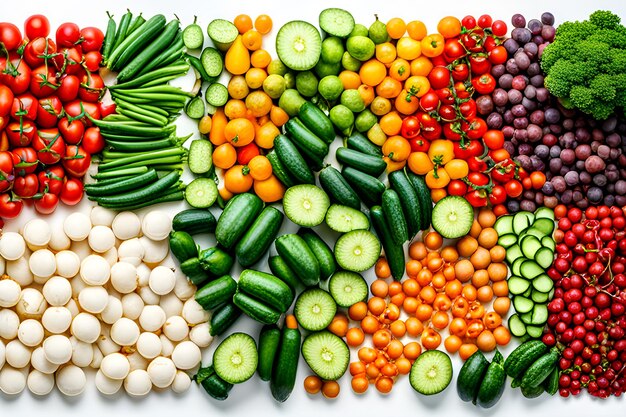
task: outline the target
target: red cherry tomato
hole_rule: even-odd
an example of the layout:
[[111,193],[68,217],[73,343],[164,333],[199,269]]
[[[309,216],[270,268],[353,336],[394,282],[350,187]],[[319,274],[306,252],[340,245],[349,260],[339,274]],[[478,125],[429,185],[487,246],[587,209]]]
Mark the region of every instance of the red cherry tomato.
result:
[[104,83],[100,75],[94,73],[87,75],[87,74],[83,76],[80,88],[79,89],[79,98],[84,101],[93,103],[98,102],[103,91],[104,87]]
[[51,96],[39,100],[36,123],[41,128],[51,128],[56,126],[58,121],[62,114],[63,108],[61,101],[57,96]]
[[468,187],[467,186],[462,180],[454,179],[456,180],[451,180],[449,184],[448,185],[447,190],[449,195],[460,196],[464,196],[467,192]]
[[40,199],[35,200],[35,208],[39,214],[50,214],[55,211],[59,201],[59,199],[57,195],[49,193],[44,193]]
[[59,130],[64,139],[67,144],[75,145],[79,144],[83,137],[85,130],[85,125],[79,120],[74,120],[70,122],[67,117],[63,117],[63,118],[59,120],[58,127]]
[[409,141],[411,148],[411,152],[427,152],[430,147],[430,142],[426,140],[420,135],[419,135],[415,137],[409,140]]
[[411,139],[419,135],[420,133],[421,126],[418,118],[414,116],[408,116],[403,120],[401,128],[401,135],[407,139]]
[[459,63],[455,65],[452,69],[452,77],[454,81],[462,81],[466,80],[469,76],[470,72],[469,67],[466,63],[462,62],[464,63]]
[[485,73],[472,79],[472,84],[477,93],[484,95],[489,94],[495,90],[496,84],[495,78],[491,74]]
[[12,154],[8,151],[0,151],[0,192],[7,191],[11,187],[14,176],[14,171],[13,158]]
[[469,59],[469,63],[472,74],[476,75],[487,74],[491,69],[491,63],[488,58],[486,54],[472,54]]
[[495,20],[491,25],[492,33],[496,36],[500,37],[504,37],[506,35],[508,30],[507,25],[504,21],[500,20]]
[[483,207],[487,206],[487,200],[488,202],[487,193],[485,190],[475,190],[471,189],[465,196],[468,202],[474,207]]
[[6,127],[5,131],[7,135],[8,140],[12,147],[17,147],[28,146],[32,141],[37,131],[34,122],[27,120],[22,120],[21,126],[19,121],[10,122]]
[[10,88],[14,95],[19,95],[25,93],[28,89],[30,85],[31,71],[27,64],[16,54],[11,54],[10,59],[0,58],[0,84],[4,84]]
[[104,34],[100,29],[93,27],[86,27],[79,31],[82,39],[81,45],[83,52],[99,51],[102,46],[104,38]]
[[480,16],[477,21],[478,26],[484,29],[487,28],[489,28],[492,24],[492,19],[490,15],[485,14]]
[[66,146],[62,136],[57,128],[50,129],[40,129],[37,134],[32,143],[32,147],[37,153],[38,160],[45,165],[51,165],[60,161],[61,157],[65,155],[65,148]]
[[91,162],[91,155],[86,152],[81,146],[71,145],[66,146],[65,155],[63,156],[62,163],[67,173],[76,177],[80,177],[84,176],[88,169]]
[[81,180],[74,178],[69,178],[65,183],[62,188],[60,195],[60,200],[65,204],[71,206],[78,204],[81,200],[83,196],[83,184]]
[[35,97],[40,98],[47,97],[55,93],[58,84],[53,66],[47,67],[43,65],[31,71],[30,91]]
[[37,175],[33,173],[22,176],[19,176],[15,179],[13,187],[13,191],[18,197],[23,198],[31,198],[38,192],[39,188],[39,183]]
[[90,127],[85,130],[81,144],[86,152],[90,154],[95,154],[99,153],[104,149],[105,145],[105,141],[98,127]]
[[500,45],[499,45],[490,50],[488,54],[489,59],[494,65],[503,64],[507,61],[508,57],[508,54],[504,46]]
[[472,29],[476,27],[476,20],[473,16],[469,15],[466,15],[462,20],[462,26],[463,26],[467,29]]
[[521,183],[517,180],[511,180],[505,184],[505,188],[506,192],[509,197],[515,198],[519,197],[522,193],[523,191],[523,187]]
[[10,52],[15,50],[21,45],[22,41],[22,36],[18,27],[12,23],[6,22],[0,22],[0,43],[4,44],[5,48]]
[[48,38],[42,37],[37,37],[28,42],[24,50],[24,58],[26,62],[31,68],[35,68],[45,64],[48,60],[53,59],[57,50],[55,42]]
[[46,16],[40,14],[36,14],[27,18],[24,24],[24,29],[26,37],[31,40],[40,37],[47,37],[50,32],[50,26],[49,21]]
[[449,86],[450,82],[450,70],[443,66],[435,66],[431,71],[428,76],[428,78],[432,88],[436,90]]
[[237,148],[237,158],[238,164],[243,165],[247,165],[251,159],[260,154],[258,146],[254,142],[247,145],[239,148]]
[[47,167],[42,171],[40,171],[38,175],[39,183],[39,192],[44,193],[50,193],[58,195],[61,191],[66,177],[65,171],[61,164],[51,166]]
[[490,150],[494,150],[501,149],[504,145],[505,139],[503,133],[499,130],[487,130],[483,136],[483,140],[485,144]]
[[0,84],[0,117],[4,117],[8,115],[10,111],[13,104],[14,95],[10,88],[4,85]]
[[80,89],[80,80],[74,75],[65,75],[61,80],[60,85],[56,92],[57,95],[62,102],[66,103],[76,99],[78,95],[79,87]]
[[495,185],[492,189],[490,194],[489,195],[489,202],[494,206],[499,204],[503,204],[506,201],[507,195],[505,188],[501,185]]
[[35,172],[38,166],[38,161],[37,154],[33,148],[29,147],[18,147],[11,150],[13,157],[13,162],[15,170],[16,175],[23,175]]
[[439,106],[440,102],[438,95],[432,90],[431,90],[419,99],[419,104],[420,102],[420,107],[423,111],[428,112],[436,110]]
[[5,193],[0,196],[0,217],[4,219],[12,219],[18,216],[22,210],[23,206],[22,200],[13,196],[9,193]]
[[29,120],[33,121],[37,118],[38,104],[39,104],[37,100],[31,93],[26,93],[21,95],[14,97],[13,104],[11,111],[11,117],[15,120]]
[[64,48],[70,48],[74,46],[80,39],[81,34],[78,25],[70,22],[66,22],[59,26],[56,32],[56,42],[59,47]]
[[444,46],[444,51],[443,53],[445,58],[448,62],[452,62],[466,55],[467,53],[463,46],[456,37],[451,39],[447,39]]
[[84,56],[84,64],[89,71],[93,73],[98,71],[100,64],[102,60],[102,54],[98,51],[89,51]]

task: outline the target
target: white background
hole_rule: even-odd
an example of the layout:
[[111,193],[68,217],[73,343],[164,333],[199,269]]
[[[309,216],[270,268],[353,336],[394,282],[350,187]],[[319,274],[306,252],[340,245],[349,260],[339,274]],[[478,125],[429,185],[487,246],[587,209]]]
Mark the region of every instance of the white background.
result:
[[[439,395],[431,397],[420,396],[411,389],[407,377],[399,378],[390,395],[379,395],[372,386],[366,394],[358,396],[351,391],[349,374],[340,381],[342,390],[338,399],[328,400],[320,396],[307,396],[302,387],[302,379],[311,372],[301,359],[295,390],[286,403],[278,404],[272,399],[268,386],[256,377],[244,384],[234,387],[227,402],[219,402],[211,399],[194,384],[186,394],[178,396],[171,392],[153,393],[138,401],[120,393],[112,398],[100,395],[93,385],[92,374],[85,394],[76,398],[66,398],[56,391],[44,398],[38,398],[26,392],[16,397],[0,396],[0,416],[40,415],[47,416],[85,415],[89,416],[120,415],[151,416],[180,415],[207,416],[211,415],[236,416],[255,414],[261,416],[401,415],[415,414],[484,416],[553,415],[581,416],[596,415],[615,416],[624,410],[622,397],[601,401],[584,394],[576,398],[561,399],[558,395],[550,399],[546,394],[535,400],[524,400],[519,390],[506,389],[501,401],[491,410],[482,410],[458,400],[455,388],[456,375],[448,389]],[[135,14],[142,12],[147,18],[156,13],[164,13],[169,20],[175,12],[185,27],[197,14],[199,23],[203,28],[214,18],[233,19],[237,14],[246,13],[253,17],[264,12],[274,19],[274,30],[264,40],[264,47],[273,53],[274,36],[281,25],[289,20],[300,19],[316,24],[319,12],[326,7],[342,7],[353,13],[357,22],[369,26],[373,21],[375,12],[385,22],[393,17],[401,17],[406,21],[422,19],[434,33],[438,19],[449,14],[461,18],[467,14],[478,16],[486,12],[509,23],[513,13],[522,12],[527,19],[537,18],[546,10],[555,13],[557,24],[565,20],[582,19],[598,7],[614,11],[626,20],[626,3],[618,0],[590,2],[561,0],[508,2],[503,1],[453,0],[439,2],[348,0],[269,1],[199,0],[174,1],[170,0],[82,1],[75,0],[37,1],[2,0],[0,7],[0,20],[15,23],[19,28],[30,14],[43,13],[49,17],[53,32],[62,22],[71,21],[82,26],[96,26],[104,30],[107,22],[106,11],[112,12],[118,21],[129,6]],[[234,328],[257,335],[260,327],[248,319],[241,318]],[[20,218],[7,224],[6,230],[17,230],[33,213],[33,208],[27,208]],[[196,131],[190,121],[180,120],[179,136]],[[69,211],[62,209],[47,218],[52,222],[60,222]],[[183,204],[166,206],[173,216]],[[78,209],[88,212],[90,203],[84,201]],[[209,363],[212,352],[210,348],[204,355],[205,363]],[[460,368],[460,359],[453,358],[456,373]],[[508,354],[514,346],[514,342],[503,353]],[[293,224],[286,232],[294,231]]]

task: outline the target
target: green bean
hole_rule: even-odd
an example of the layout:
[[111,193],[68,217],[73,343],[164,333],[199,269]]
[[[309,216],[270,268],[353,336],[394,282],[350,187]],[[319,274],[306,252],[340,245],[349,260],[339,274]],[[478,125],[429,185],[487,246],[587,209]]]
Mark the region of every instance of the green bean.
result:
[[[129,157],[117,159],[111,162],[99,165],[99,170],[105,171],[116,167],[123,166],[131,167],[145,165],[147,166],[149,161],[153,161],[170,157],[178,157],[172,162],[175,163],[181,159],[180,156],[185,154],[186,150],[182,148],[169,148],[167,149],[146,153],[142,153],[138,155],[133,155]],[[151,163],[153,166],[155,163]]]
[[112,15],[107,12],[109,18],[106,32],[104,41],[103,52],[102,54],[105,60],[108,56],[114,45],[116,32],[116,23]]
[[154,70],[132,80],[127,82],[109,86],[109,90],[122,89],[141,86],[145,83],[166,76],[179,76],[186,73],[189,69],[189,65],[183,62],[182,60],[180,64],[168,66]]
[[130,205],[144,202],[151,198],[158,196],[164,191],[168,189],[178,181],[181,175],[176,171],[173,171],[155,182],[145,187],[132,191],[112,196],[98,197],[94,199],[99,203],[112,204],[125,204]]
[[131,168],[121,167],[116,170],[111,170],[107,172],[99,172],[91,177],[98,180],[102,179],[117,178],[122,176],[131,175],[137,175],[142,174],[148,172],[149,169],[146,165],[141,167],[135,167]]

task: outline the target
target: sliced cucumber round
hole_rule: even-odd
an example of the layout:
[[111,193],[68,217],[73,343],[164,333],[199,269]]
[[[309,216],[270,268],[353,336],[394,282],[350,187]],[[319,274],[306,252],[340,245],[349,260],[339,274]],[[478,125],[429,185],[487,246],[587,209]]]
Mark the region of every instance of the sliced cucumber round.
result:
[[355,230],[368,230],[370,226],[370,222],[366,215],[359,210],[346,206],[337,204],[333,204],[329,208],[326,214],[326,223],[331,229],[340,233],[346,233]]
[[213,364],[216,374],[225,381],[232,384],[242,383],[252,377],[256,370],[258,362],[258,354],[255,340],[250,336],[244,333],[238,332],[232,334],[222,341],[215,351],[213,357]]
[[327,211],[330,205],[330,200],[328,196],[322,189],[310,184],[302,184],[288,188],[283,198],[283,208],[286,216],[295,224],[306,227],[313,227],[321,224],[324,220]]
[[343,235],[337,240],[334,249],[336,259],[339,266],[346,270],[356,272],[362,272],[372,267],[379,258],[381,250],[381,245],[379,240],[372,232],[365,230],[354,230]]
[[362,275],[349,271],[339,271],[334,273],[329,282],[329,290],[331,295],[337,304],[342,307],[349,307],[367,298],[368,292],[368,286]]
[[327,8],[320,13],[319,18],[319,25],[322,30],[331,35],[343,38],[348,37],[354,28],[355,24],[355,19],[348,11],[338,8]]
[[440,233],[443,237],[452,239],[461,237],[467,235],[471,228],[474,218],[474,212],[473,208],[465,198],[457,196],[448,196],[437,202],[432,213],[432,224],[435,230]]
[[276,40],[276,49],[279,59],[289,68],[298,71],[303,71],[311,69],[316,65],[320,58],[322,41],[319,31],[313,25],[304,21],[297,20],[289,22],[282,26],[277,35]]
[[337,306],[332,296],[327,292],[318,288],[312,288],[301,293],[296,302],[294,309],[294,313],[299,324],[305,329],[311,331],[317,331],[325,329],[332,321],[337,311]]
[[209,208],[214,204],[218,196],[218,189],[213,179],[199,177],[195,179],[190,183],[187,186],[184,193],[186,201],[194,208]]
[[416,359],[412,366],[410,374],[410,384],[419,393],[425,395],[433,395],[441,392],[450,384],[452,377],[452,364],[450,358],[446,353],[436,350],[432,350],[423,353]]
[[325,380],[337,380],[346,372],[349,362],[350,353],[347,345],[341,338],[327,331],[323,331],[311,334],[305,338],[302,347],[302,353],[305,360],[311,369],[320,377]]

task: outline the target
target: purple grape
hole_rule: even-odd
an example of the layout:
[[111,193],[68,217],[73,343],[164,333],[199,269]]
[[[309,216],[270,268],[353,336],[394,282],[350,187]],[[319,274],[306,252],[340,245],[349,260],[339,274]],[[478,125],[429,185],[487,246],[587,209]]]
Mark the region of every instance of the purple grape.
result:
[[[555,158],[555,160],[558,160],[560,163],[560,159],[557,159],[556,158],[560,158],[561,148],[557,145],[550,147],[550,158]],[[545,140],[545,135],[544,138]]]
[[532,142],[537,142],[541,140],[543,135],[542,130],[538,125],[534,124],[529,124],[527,128],[526,129],[528,133],[528,139]]
[[509,199],[508,201],[507,199],[507,208],[509,212],[514,213],[518,212],[520,209],[520,203],[516,200]]
[[[540,126],[543,125],[544,121],[545,121],[544,112],[541,110],[535,110],[530,114],[529,118],[531,122],[532,123]],[[542,136],[543,134],[543,129],[540,128],[542,132]]]
[[525,117],[519,117],[514,119],[513,123],[513,127],[519,130],[521,134],[523,131],[524,138],[528,137],[527,136],[526,128],[528,125],[528,119]]
[[511,35],[512,39],[513,39],[521,44],[523,44],[527,43],[531,41],[532,34],[531,31],[525,28],[514,28],[511,33]]
[[536,19],[532,19],[528,22],[527,26],[530,31],[533,35],[539,35],[541,32],[542,27],[543,29],[543,25],[541,21]]
[[509,55],[513,55],[520,47],[516,40],[509,38],[503,44]]
[[614,132],[617,124],[617,119],[614,117],[610,117],[602,123],[602,130],[605,132]]
[[516,62],[512,57],[511,59],[507,60],[506,65],[506,71],[511,74],[516,75],[518,74],[520,70]]
[[526,76],[522,75],[516,75],[512,80],[511,87],[516,90],[521,91],[525,89],[528,84],[528,79]]
[[596,155],[592,155],[584,161],[584,165],[586,170],[590,173],[594,174],[600,172],[604,170],[606,166],[605,162],[600,157]]
[[545,194],[548,195],[553,195],[555,191],[554,188],[553,184],[549,181],[546,181],[542,187],[541,191]]
[[568,186],[573,186],[579,183],[579,175],[577,171],[570,171],[566,173],[564,177],[565,181]]
[[561,151],[560,158],[563,162],[564,164],[569,165],[574,163],[576,158],[575,153],[572,149],[566,148]]
[[552,124],[558,123],[560,119],[560,115],[559,111],[555,108],[547,108],[544,112],[546,122]]
[[552,42],[554,39],[556,31],[554,27],[553,26],[545,25],[545,23],[541,31],[541,35],[544,40],[550,42]]
[[506,91],[502,88],[496,88],[492,93],[492,99],[495,105],[499,107],[505,106],[508,103],[509,97]]
[[552,13],[548,12],[544,12],[541,16],[541,22],[545,25],[553,25],[555,21],[554,15]]
[[528,57],[530,59],[535,57],[538,53],[538,45],[534,43],[528,43],[524,45],[523,49],[525,53]]
[[508,98],[509,102],[513,105],[517,105],[522,102],[523,96],[523,95],[520,90],[512,89],[508,91]]
[[497,79],[506,73],[506,69],[504,65],[502,64],[496,64],[498,65],[493,65],[491,69],[491,75],[495,78]]
[[593,183],[599,187],[605,187],[608,182],[608,180],[606,176],[602,174],[595,174],[592,179]]
[[530,80],[531,85],[532,85],[538,89],[541,88],[543,88],[544,84],[544,78],[543,74],[536,74],[531,77]]
[[602,144],[603,145],[599,145],[597,151],[596,150],[597,156],[598,156],[604,160],[605,160],[609,159],[611,151],[611,149],[609,146]]
[[610,147],[615,148],[621,145],[622,144],[622,140],[621,136],[617,133],[610,133],[605,139],[605,143]]
[[[543,144],[542,144],[535,146],[534,152],[538,157],[542,159],[546,159],[549,157],[550,149],[549,147]],[[530,130],[530,125],[529,128]],[[529,136],[530,138],[530,133]]]
[[583,144],[585,145],[579,145],[575,150],[576,159],[583,160],[591,156],[591,148],[589,145]]
[[533,147],[531,144],[525,143],[521,143],[518,148],[518,152],[520,156],[528,156],[532,154],[533,152]]
[[591,183],[593,178],[592,177],[589,173],[585,171],[581,171],[579,174],[579,180],[581,184],[589,184]]
[[478,113],[482,115],[486,115],[491,113],[493,111],[494,105],[492,98],[488,95],[482,95],[476,99],[476,104]]
[[536,206],[535,202],[528,200],[523,200],[520,204],[520,208],[521,210],[533,212],[535,209],[536,211]]
[[523,50],[519,50],[521,51],[516,52],[514,56],[515,63],[516,63],[519,70],[523,71],[527,69],[530,65],[530,58]]
[[525,17],[521,14],[517,13],[512,16],[511,22],[512,24],[515,28],[524,28],[526,25],[526,21]]
[[546,207],[554,209],[559,203],[559,201],[557,197],[553,196],[547,196],[545,197],[544,198],[544,204]]
[[486,119],[487,126],[491,129],[501,129],[501,128],[503,124],[503,120],[502,116],[498,113],[493,113],[489,114]]
[[[591,203],[596,204],[600,203],[602,200],[604,196],[601,188],[597,187],[593,186],[595,187],[590,187],[587,191],[587,197]],[[581,197],[582,199],[582,194]]]
[[626,181],[620,179],[616,182],[615,183],[615,192],[619,195],[626,195]]

